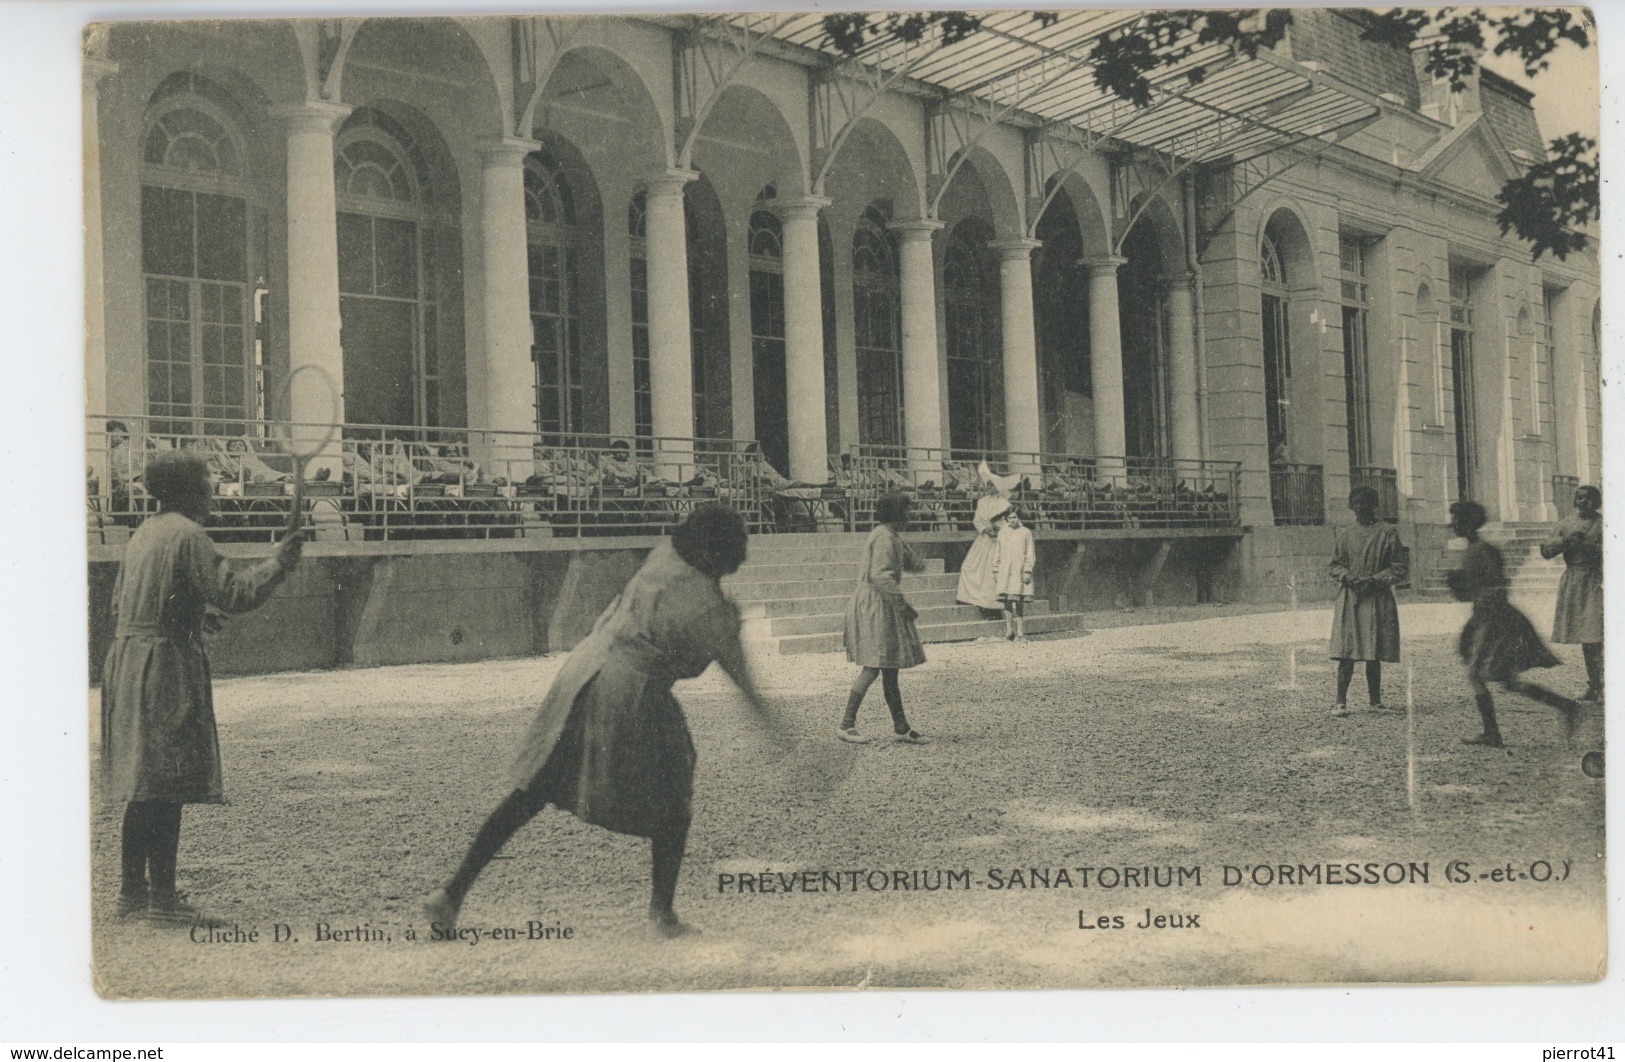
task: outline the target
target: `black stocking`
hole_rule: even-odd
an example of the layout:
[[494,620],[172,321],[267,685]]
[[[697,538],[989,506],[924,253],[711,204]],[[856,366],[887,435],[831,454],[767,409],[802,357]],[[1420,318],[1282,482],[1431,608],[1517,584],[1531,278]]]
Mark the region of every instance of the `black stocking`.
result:
[[1602,642],[1582,644],[1582,649],[1587,675],[1588,693],[1601,694],[1604,687],[1604,655]]
[[1354,661],[1350,659],[1340,659],[1338,662],[1337,673],[1336,705],[1346,705],[1348,689],[1351,683],[1354,671]]
[[150,822],[150,845],[147,855],[151,892],[155,899],[165,900],[173,897],[176,889],[176,873],[183,804],[164,801],[153,801]]
[[1382,666],[1380,661],[1366,661],[1365,666],[1365,673],[1369,699],[1369,703],[1373,706],[1380,705],[1382,701],[1381,693],[1382,681]]
[[132,801],[127,804],[123,820],[121,836],[121,893],[128,897],[145,896],[148,890],[147,863],[152,838],[151,813],[153,803],[146,801]]
[[894,731],[901,734],[908,732],[910,728],[905,714],[899,685],[897,668],[883,668],[881,674],[884,697],[891,715]]
[[663,919],[675,918],[674,901],[676,886],[685,852],[689,823],[687,819],[659,831],[651,838],[652,880],[650,911],[651,917]]
[[459,905],[482,871],[513,835],[545,806],[545,802],[527,790],[515,789],[490,814],[476,835],[458,870],[444,888]]

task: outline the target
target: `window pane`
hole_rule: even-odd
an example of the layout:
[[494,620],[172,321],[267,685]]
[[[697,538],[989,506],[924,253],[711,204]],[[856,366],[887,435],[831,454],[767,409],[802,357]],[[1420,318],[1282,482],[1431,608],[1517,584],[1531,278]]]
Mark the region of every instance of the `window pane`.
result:
[[418,295],[417,273],[416,226],[413,222],[378,217],[375,221],[376,230],[376,270],[378,294],[402,298],[416,299]]
[[193,261],[194,236],[193,223],[193,194],[188,192],[143,186],[142,191],[142,241],[143,269],[144,273],[177,276],[194,276]]
[[337,217],[339,284],[341,292],[349,294],[373,294],[372,273],[372,218],[350,213],[339,213]]
[[199,194],[197,198],[198,276],[210,279],[247,280],[246,251],[246,203],[239,198]]

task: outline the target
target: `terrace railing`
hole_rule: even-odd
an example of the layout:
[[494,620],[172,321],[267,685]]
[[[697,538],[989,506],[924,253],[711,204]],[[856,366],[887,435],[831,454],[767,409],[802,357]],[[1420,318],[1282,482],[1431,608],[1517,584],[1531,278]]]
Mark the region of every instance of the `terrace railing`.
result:
[[1271,498],[1275,525],[1280,526],[1321,525],[1325,523],[1324,479],[1322,466],[1286,463],[1272,463],[1270,470]]
[[[769,517],[764,484],[771,471],[752,440],[656,438],[635,450],[631,441],[605,435],[542,436],[533,433],[378,425],[345,425],[341,437],[307,466],[303,520],[335,537],[373,540],[440,537],[509,538],[519,536],[657,534],[670,530],[697,504],[718,500],[739,509],[752,530],[766,530]],[[317,426],[265,421],[210,422],[208,432],[180,431],[172,421],[157,422],[141,417],[92,417],[87,425],[87,510],[92,530],[132,528],[157,507],[142,482],[147,456],[165,449],[192,449],[207,460],[214,489],[208,528],[221,541],[268,541],[289,519],[293,496],[292,461],[279,440],[309,436]]]
[[1377,467],[1359,466],[1351,469],[1351,490],[1358,487],[1368,487],[1376,491],[1379,499],[1378,518],[1390,523],[1398,523],[1399,511],[1396,470]]
[[1103,457],[1041,452],[1018,453],[859,445],[831,459],[832,488],[848,527],[861,530],[873,525],[874,504],[883,493],[901,492],[914,502],[914,524],[919,529],[969,531],[984,484],[980,469],[984,462],[1034,527],[1042,530],[1171,529],[1223,529],[1240,527],[1238,463],[1145,458]]

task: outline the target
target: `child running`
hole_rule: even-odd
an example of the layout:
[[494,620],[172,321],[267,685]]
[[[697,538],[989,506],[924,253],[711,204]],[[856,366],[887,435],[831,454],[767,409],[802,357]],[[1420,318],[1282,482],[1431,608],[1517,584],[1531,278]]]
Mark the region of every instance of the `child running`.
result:
[[1329,574],[1339,587],[1333,611],[1330,657],[1337,662],[1336,699],[1331,713],[1337,718],[1348,717],[1347,696],[1356,661],[1363,661],[1370,707],[1383,710],[1381,691],[1382,662],[1399,662],[1400,636],[1397,606],[1391,587],[1405,577],[1404,552],[1396,528],[1377,519],[1379,498],[1375,489],[1358,486],[1349,493],[1348,506],[1356,517],[1355,525],[1336,528]]
[[877,501],[875,516],[877,522],[866,541],[858,584],[849,603],[845,626],[845,644],[848,660],[861,668],[852,686],[837,736],[851,743],[865,743],[856,726],[858,710],[876,677],[881,678],[884,697],[892,717],[894,741],[922,745],[924,738],[908,724],[898,684],[898,670],[924,664],[925,658],[916,625],[917,611],[906,601],[901,588],[901,574],[924,569],[900,537],[909,524],[910,502],[901,494],[886,494]]
[[1548,689],[1521,678],[1521,673],[1532,668],[1551,668],[1561,663],[1544,643],[1526,616],[1507,601],[1507,582],[1501,550],[1479,538],[1479,531],[1488,518],[1481,504],[1463,500],[1450,506],[1452,532],[1469,543],[1459,568],[1447,574],[1447,582],[1456,599],[1473,603],[1472,615],[1460,635],[1458,651],[1466,666],[1483,726],[1482,734],[1462,739],[1464,744],[1501,748],[1503,741],[1487,682],[1500,682],[1506,689],[1555,708],[1563,714],[1567,733],[1572,736],[1577,719],[1578,704]]
[[126,803],[122,829],[122,880],[117,912],[120,917],[140,915],[156,921],[218,925],[218,921],[190,905],[175,887],[182,808],[188,803],[224,803],[210,673],[201,635],[211,627],[205,611],[211,606],[226,612],[243,612],[262,604],[295,566],[301,554],[302,530],[287,534],[270,560],[235,571],[217,551],[201,525],[208,516],[212,491],[209,467],[202,454],[173,449],[153,454],[145,463],[144,483],[160,510],[141,524],[127,545],[113,594],[114,638],[104,665],[101,709],[103,773],[108,798]]
[[1003,610],[1006,627],[1006,640],[1026,642],[1024,623],[1025,604],[1033,595],[1033,574],[1036,556],[1032,532],[1024,526],[1020,512],[1012,507],[1005,515],[997,537],[993,565],[993,583]]

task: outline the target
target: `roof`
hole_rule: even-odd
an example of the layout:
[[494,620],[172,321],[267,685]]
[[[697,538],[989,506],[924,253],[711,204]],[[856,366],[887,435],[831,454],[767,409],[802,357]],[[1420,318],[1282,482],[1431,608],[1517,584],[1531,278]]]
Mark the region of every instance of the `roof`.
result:
[[1524,151],[1536,160],[1545,160],[1545,145],[1533,110],[1530,104],[1534,94],[1486,69],[1480,72],[1480,106],[1486,120],[1495,130],[1509,151]]
[[1301,8],[1294,11],[1290,39],[1294,59],[1319,61],[1341,77],[1368,88],[1374,93],[1388,93],[1402,100],[1413,110],[1420,107],[1420,89],[1408,50],[1379,42],[1364,40],[1363,36],[1369,16],[1366,12],[1329,9]]
[[[938,37],[915,45],[888,39],[873,41],[848,62],[861,65],[868,74],[903,78],[926,87],[943,102],[994,108],[1001,117],[1021,115],[1038,124],[1070,128],[1089,139],[1112,139],[1192,162],[1212,161],[1336,130],[1376,114],[1375,99],[1323,82],[1308,68],[1266,52],[1254,59],[1232,54],[1226,46],[1214,44],[1155,74],[1151,106],[1140,108],[1097,86],[1087,54],[1098,35],[1130,26],[1145,15],[1143,11],[1064,11],[1047,27],[1024,11],[982,12],[982,29],[953,45],[940,45]],[[836,69],[852,69],[824,32],[822,14],[733,14],[710,16],[732,29],[769,33],[775,40]],[[1186,74],[1194,67],[1206,66],[1206,78],[1193,85]]]

